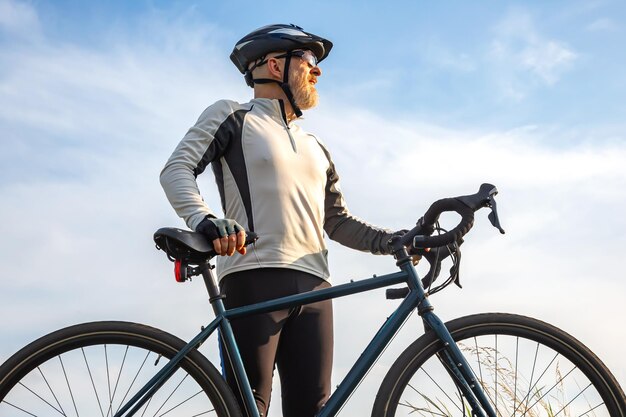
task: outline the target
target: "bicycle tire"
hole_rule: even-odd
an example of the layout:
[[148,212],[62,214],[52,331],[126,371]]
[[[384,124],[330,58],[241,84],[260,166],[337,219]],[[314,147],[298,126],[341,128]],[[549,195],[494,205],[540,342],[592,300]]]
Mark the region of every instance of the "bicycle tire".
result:
[[[576,339],[556,327],[535,319],[511,314],[488,313],[464,317],[447,322],[446,326],[461,349],[495,409],[498,416],[561,417],[595,416],[626,417],[626,399],[617,381],[607,368],[592,352]],[[432,331],[427,331],[401,354],[386,375],[377,394],[372,413],[373,417],[397,417],[411,414],[424,417],[438,417],[452,415],[470,416],[472,411],[437,356],[445,348]],[[586,379],[585,385],[579,383]]]
[[[69,415],[103,417],[113,416],[125,401],[129,400],[168,361],[161,358],[172,358],[186,343],[173,335],[152,327],[128,322],[107,321],[81,324],[65,328],[46,335],[28,345],[8,359],[0,368],[0,416],[19,415]],[[214,366],[198,351],[194,350],[183,359],[177,371],[136,414],[143,416],[189,416],[194,415],[228,417],[241,417],[241,412],[232,392]]]

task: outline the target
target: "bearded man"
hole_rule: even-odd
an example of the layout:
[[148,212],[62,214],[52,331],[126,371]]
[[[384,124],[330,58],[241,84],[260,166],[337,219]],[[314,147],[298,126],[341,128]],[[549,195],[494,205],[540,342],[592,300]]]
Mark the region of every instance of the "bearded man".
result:
[[[295,122],[302,112],[318,104],[318,94],[315,86],[322,74],[319,63],[328,56],[333,44],[294,25],[277,24],[256,29],[236,43],[230,58],[254,90],[254,99],[247,103],[222,100],[208,107],[184,137],[161,172],[161,183],[172,206],[190,228],[206,235],[220,256],[217,261],[218,276],[227,309],[330,286],[324,232],[332,239],[352,248],[379,254],[388,254],[387,243],[393,232],[371,226],[349,214],[339,186],[337,173],[327,148],[317,137],[301,129]],[[278,367],[281,383],[283,415],[287,417],[314,417],[330,395],[333,346],[332,303],[328,300],[300,307],[233,320],[232,326],[260,414],[265,417],[269,406],[274,366]],[[195,180],[210,163],[221,199],[223,216],[218,216],[204,203]],[[261,237],[246,255],[244,230],[254,231]],[[223,363],[225,377],[235,393],[239,392],[231,367]]]

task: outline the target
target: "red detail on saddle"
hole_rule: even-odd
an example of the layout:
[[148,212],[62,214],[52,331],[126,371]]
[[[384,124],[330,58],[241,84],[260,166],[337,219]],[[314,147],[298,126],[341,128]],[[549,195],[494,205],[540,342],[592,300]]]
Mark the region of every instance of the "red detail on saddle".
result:
[[185,279],[181,272],[185,267],[180,260],[175,260],[175,266],[174,270],[175,274],[175,278],[177,282],[183,282],[186,280]]

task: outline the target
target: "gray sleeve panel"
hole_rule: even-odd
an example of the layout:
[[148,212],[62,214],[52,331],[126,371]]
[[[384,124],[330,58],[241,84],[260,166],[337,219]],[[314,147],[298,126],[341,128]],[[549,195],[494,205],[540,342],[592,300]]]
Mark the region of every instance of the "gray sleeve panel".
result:
[[349,212],[339,186],[339,178],[329,152],[323,144],[317,140],[329,161],[329,167],[327,173],[327,181],[325,191],[325,212],[324,229],[330,238],[346,246],[357,250],[368,251],[374,254],[387,254],[388,252],[386,243],[391,236],[391,231],[373,226],[351,215]]
[[161,184],[169,201],[177,213],[193,231],[208,214],[217,217],[204,201],[200,193],[196,180],[196,176],[203,171],[206,166],[213,158],[218,157],[218,149],[223,149],[224,143],[219,144],[214,140],[215,134],[223,122],[239,107],[238,103],[222,100],[210,106],[203,112],[194,126],[188,131],[167,162],[160,175]]

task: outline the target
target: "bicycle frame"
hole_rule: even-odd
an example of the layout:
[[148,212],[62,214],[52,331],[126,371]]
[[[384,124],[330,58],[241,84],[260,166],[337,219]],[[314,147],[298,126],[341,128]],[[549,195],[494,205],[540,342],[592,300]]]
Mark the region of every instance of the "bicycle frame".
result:
[[210,296],[209,300],[215,313],[215,319],[178,353],[127,403],[113,417],[131,416],[135,414],[177,369],[177,365],[189,352],[198,347],[218,328],[227,354],[234,371],[248,416],[259,417],[259,413],[240,357],[239,350],[230,325],[231,319],[284,309],[359,293],[402,283],[408,284],[410,291],[406,297],[381,327],[319,413],[317,417],[331,417],[337,414],[409,316],[413,310],[417,309],[427,328],[435,332],[445,347],[440,356],[441,361],[470,405],[475,416],[482,417],[497,417],[476,377],[443,323],[435,314],[414,267],[406,254],[399,262],[400,272],[377,276],[328,288],[280,298],[264,302],[226,310],[212,271],[213,267],[207,263],[200,266],[202,274]]

